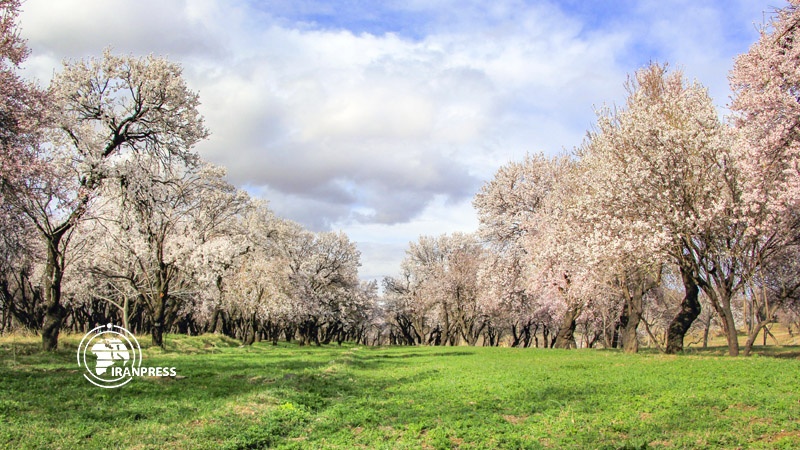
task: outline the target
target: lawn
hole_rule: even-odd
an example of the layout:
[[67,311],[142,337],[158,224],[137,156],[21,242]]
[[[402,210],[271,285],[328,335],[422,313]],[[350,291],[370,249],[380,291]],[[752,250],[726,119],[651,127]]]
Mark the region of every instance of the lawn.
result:
[[722,349],[669,357],[653,353],[626,355],[615,351],[488,348],[373,348],[352,346],[300,347],[291,344],[239,347],[238,342],[217,336],[168,336],[167,349],[146,348],[143,365],[177,367],[178,378],[138,378],[118,389],[101,389],[90,384],[77,369],[75,351],[81,336],[64,337],[56,354],[39,353],[36,338],[2,337],[0,345],[0,448],[427,448],[800,448],[800,363],[796,346],[770,350],[773,355],[734,359],[717,355]]

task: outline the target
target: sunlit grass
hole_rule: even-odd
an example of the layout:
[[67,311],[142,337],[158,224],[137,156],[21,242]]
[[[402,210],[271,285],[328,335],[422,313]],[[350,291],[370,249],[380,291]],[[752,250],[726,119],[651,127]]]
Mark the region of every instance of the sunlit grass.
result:
[[612,351],[587,350],[571,351],[494,348],[432,348],[300,347],[293,345],[240,347],[236,341],[215,336],[168,336],[167,349],[145,348],[144,366],[175,366],[181,378],[141,378],[119,389],[107,390],[90,385],[78,370],[74,354],[81,337],[67,336],[56,354],[38,352],[38,338],[0,338],[0,447],[20,448],[265,448],[797,448],[800,444],[800,361],[793,359],[799,349],[785,347],[771,351],[790,358],[755,357],[734,359],[715,355],[717,348],[676,357],[651,353],[627,355]]

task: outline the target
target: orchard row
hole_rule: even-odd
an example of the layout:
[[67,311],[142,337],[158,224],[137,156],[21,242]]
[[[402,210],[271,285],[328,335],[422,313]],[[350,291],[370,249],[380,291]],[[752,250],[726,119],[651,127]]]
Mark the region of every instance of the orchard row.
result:
[[749,52],[738,57],[729,78],[733,94],[729,116],[721,119],[705,87],[658,63],[637,71],[629,80],[626,105],[599,110],[597,123],[581,147],[561,156],[532,155],[502,167],[473,200],[481,223],[478,233],[423,237],[410,245],[399,276],[384,279],[382,296],[376,282],[359,282],[360,254],[344,233],[315,233],[273,214],[267,205],[224,181],[224,170],[203,161],[192,148],[209,134],[198,111],[199,97],[186,86],[179,66],[162,58],[119,56],[107,52],[98,58],[67,62],[46,89],[22,79],[18,69],[29,53],[15,28],[19,0],[2,0],[0,63],[0,291],[0,332],[24,327],[42,334],[44,350],[56,350],[61,330],[81,332],[112,320],[135,332],[151,334],[154,345],[163,345],[163,333],[221,332],[248,342],[284,339],[319,344],[349,340],[370,344],[436,345],[605,346],[637,351],[643,339],[669,353],[679,352],[692,329],[708,332],[714,322],[724,331],[730,355],[739,354],[738,329],[747,330],[746,354],[762,329],[784,317],[792,323],[800,298],[800,44],[800,0],[778,11]]

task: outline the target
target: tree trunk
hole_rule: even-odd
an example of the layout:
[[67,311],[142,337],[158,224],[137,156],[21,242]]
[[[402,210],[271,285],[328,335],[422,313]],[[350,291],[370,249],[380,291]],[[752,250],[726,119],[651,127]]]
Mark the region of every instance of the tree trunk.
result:
[[731,308],[731,294],[730,285],[724,282],[717,283],[718,289],[714,289],[709,283],[703,283],[703,290],[707,295],[714,309],[717,313],[721,321],[726,338],[729,354],[731,356],[738,356],[739,352],[738,336],[736,326]]
[[57,303],[48,305],[42,328],[42,338],[43,350],[48,351],[53,351],[57,350],[59,332],[66,312],[62,305]]
[[755,326],[749,334],[747,339],[743,353],[744,356],[749,356],[752,350],[753,345],[759,334],[762,328],[765,330],[765,336],[767,330],[766,326],[770,323],[774,323],[774,319],[767,319],[759,321]]
[[151,342],[153,346],[164,347],[163,332],[163,325],[159,322],[154,322],[151,328]]
[[574,337],[574,333],[576,328],[576,320],[580,313],[580,306],[571,306],[565,313],[555,341],[554,348],[569,349],[577,347]]
[[519,335],[517,332],[517,326],[515,323],[511,325],[512,341],[511,347],[517,347],[520,345],[521,341],[521,332]]
[[218,327],[217,324],[220,314],[220,310],[216,308],[215,308],[209,323],[208,333],[216,333]]
[[45,305],[46,311],[42,327],[42,345],[44,351],[56,351],[58,344],[58,337],[66,312],[60,302],[61,298],[61,285],[63,274],[63,255],[59,248],[63,234],[68,228],[60,232],[44,236],[47,243],[47,257],[43,280],[45,295]]
[[[771,310],[766,295],[764,295],[763,314],[760,307],[757,309],[753,307],[753,317],[759,321],[750,329],[743,353],[745,356],[749,356],[752,350],[752,348],[760,332],[763,328],[763,345],[766,346],[766,339],[769,332],[768,325],[776,322],[775,314],[776,310]],[[791,336],[791,325],[789,328]]]
[[739,356],[739,351],[738,336],[730,304],[730,299],[724,300],[723,309],[724,316],[723,317],[724,322],[729,354],[729,356]]
[[668,328],[667,333],[667,337],[666,354],[674,354],[683,351],[683,341],[686,334],[694,321],[699,315],[701,311],[701,306],[698,299],[699,291],[699,287],[687,269],[682,267],[681,272],[683,282],[685,290],[685,296],[681,303],[679,312],[673,319]]
[[258,329],[256,317],[255,312],[245,323],[245,327],[242,341],[244,345],[251,346],[257,339]]
[[165,308],[165,303],[163,293],[160,292],[161,298],[155,300],[154,304],[153,313],[151,328],[151,337],[153,346],[164,347],[164,342],[163,338],[164,330]]
[[294,339],[296,332],[296,327],[294,326],[287,326],[284,330],[284,337],[286,342],[289,343]]
[[277,346],[280,335],[280,329],[279,325],[276,324],[271,326],[270,336],[272,343],[273,346]]
[[627,319],[621,328],[621,337],[623,348],[625,353],[637,353],[639,348],[637,332],[638,326],[640,322],[643,310],[642,299],[644,295],[637,290],[632,297],[626,299],[625,306],[627,310]]
[[444,319],[443,323],[442,334],[441,345],[446,346],[450,342],[451,334],[451,328],[449,314],[446,305],[443,306],[444,315]]
[[624,305],[621,315],[617,324],[612,331],[611,340],[609,344],[609,348],[622,348],[622,337],[621,332],[628,320],[627,315],[627,305]]
[[620,319],[619,333],[623,348],[626,353],[637,353],[639,348],[637,329],[642,319],[643,311],[643,304],[644,296],[652,289],[658,286],[661,278],[660,273],[661,268],[659,266],[655,275],[649,271],[634,272],[627,275],[624,280],[623,285],[624,298],[625,302],[623,309],[623,313]]

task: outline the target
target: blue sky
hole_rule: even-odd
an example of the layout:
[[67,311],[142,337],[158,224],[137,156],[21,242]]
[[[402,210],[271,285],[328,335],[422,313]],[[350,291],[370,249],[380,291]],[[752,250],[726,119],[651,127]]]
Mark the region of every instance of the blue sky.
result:
[[531,152],[555,153],[579,145],[593,123],[597,106],[623,102],[626,76],[651,61],[668,62],[708,87],[723,115],[728,98],[727,75],[734,58],[758,38],[757,27],[780,1],[741,0],[717,1],[663,0],[461,1],[449,0],[369,1],[141,0],[26,0],[20,26],[33,52],[25,67],[28,74],[46,83],[63,58],[97,56],[108,46],[121,53],[164,55],[182,64],[190,87],[200,92],[201,110],[213,135],[197,149],[206,159],[228,168],[230,181],[267,200],[276,212],[316,230],[340,229],[348,233],[362,251],[362,278],[378,278],[396,273],[408,242],[423,234],[476,230],[477,224],[470,200],[501,165]]

